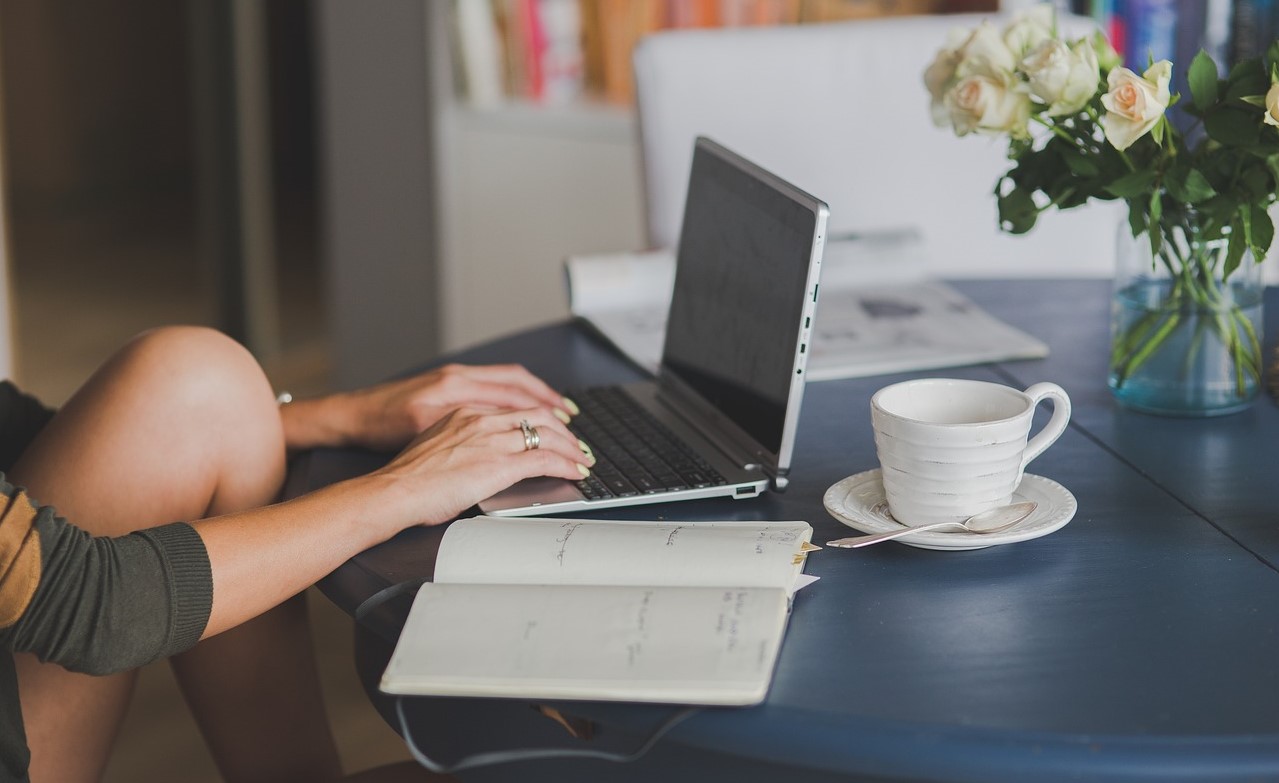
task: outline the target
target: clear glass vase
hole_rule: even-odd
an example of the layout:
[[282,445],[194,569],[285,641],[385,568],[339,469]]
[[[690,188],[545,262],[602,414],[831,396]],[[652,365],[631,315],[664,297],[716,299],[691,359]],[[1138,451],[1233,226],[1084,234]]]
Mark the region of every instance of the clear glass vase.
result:
[[1226,275],[1226,243],[1224,239],[1203,240],[1197,214],[1190,210],[1177,211],[1156,228],[1161,232],[1157,253],[1145,232],[1134,238],[1126,222],[1119,229],[1111,322],[1112,344],[1108,384],[1120,405],[1143,412],[1174,416],[1212,416],[1237,412],[1249,406],[1260,389],[1262,353],[1259,337],[1262,329],[1263,293],[1261,266],[1246,252],[1237,268]]

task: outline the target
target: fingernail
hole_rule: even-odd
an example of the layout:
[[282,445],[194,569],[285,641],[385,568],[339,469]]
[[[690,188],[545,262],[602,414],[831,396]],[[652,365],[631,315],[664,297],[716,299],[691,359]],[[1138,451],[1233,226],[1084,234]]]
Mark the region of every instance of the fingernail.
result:
[[571,417],[561,409],[553,409],[554,415],[565,424],[569,424],[571,420]]
[[565,408],[574,416],[580,414],[580,408],[574,401],[566,397],[562,397],[562,402]]
[[578,471],[584,479],[585,478],[590,476],[590,470],[586,466],[581,464],[577,464]]

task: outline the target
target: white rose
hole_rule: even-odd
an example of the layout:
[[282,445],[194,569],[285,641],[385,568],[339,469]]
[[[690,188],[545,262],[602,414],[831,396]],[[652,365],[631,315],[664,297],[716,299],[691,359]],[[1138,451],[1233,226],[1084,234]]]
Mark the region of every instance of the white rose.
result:
[[1105,136],[1117,150],[1125,150],[1154,127],[1163,115],[1170,100],[1169,84],[1171,76],[1171,63],[1165,59],[1154,64],[1141,76],[1126,68],[1117,68],[1110,72],[1108,79],[1109,92],[1101,98],[1106,112],[1102,119]]
[[1031,103],[1029,95],[1017,87],[1010,78],[991,73],[970,75],[961,79],[945,96],[945,105],[956,134],[963,136],[975,131],[990,134],[1007,133],[1016,138],[1027,138]]
[[924,81],[931,98],[931,113],[935,124],[942,127],[950,124],[950,111],[945,102],[945,97],[960,79],[976,74],[1011,74],[1015,67],[1015,60],[995,29],[986,21],[976,28],[970,29],[957,28],[951,31],[946,42],[924,73]]
[[1047,113],[1050,117],[1073,114],[1083,108],[1098,90],[1099,68],[1095,51],[1088,40],[1080,41],[1071,49],[1057,39],[1046,39],[1035,47],[1021,62],[1021,69],[1026,76],[1032,93],[1049,106]]
[[953,86],[956,70],[961,58],[957,49],[942,49],[937,54],[934,60],[924,71],[924,81],[931,98],[931,112],[934,123],[941,128],[948,124],[948,115],[944,106],[945,93]]
[[1017,59],[996,30],[988,21],[983,21],[971,34],[959,49],[960,60],[956,72],[960,79],[975,73],[996,72],[1014,72]]
[[1051,4],[1044,3],[1017,14],[1005,29],[1003,36],[1004,43],[1016,58],[1020,58],[1047,39],[1054,38],[1054,31],[1056,24],[1055,10]]
[[1275,83],[1269,89],[1265,97],[1265,106],[1266,112],[1264,116],[1264,122],[1270,125],[1279,126],[1279,83]]

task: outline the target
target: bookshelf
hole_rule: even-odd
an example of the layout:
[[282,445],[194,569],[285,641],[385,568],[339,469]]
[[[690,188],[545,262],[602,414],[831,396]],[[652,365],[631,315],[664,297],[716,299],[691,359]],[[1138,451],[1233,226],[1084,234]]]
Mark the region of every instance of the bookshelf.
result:
[[998,11],[1000,0],[453,0],[452,27],[456,85],[462,99],[476,106],[494,106],[513,99],[551,107],[587,101],[629,106],[634,99],[630,52],[643,36],[659,30],[823,23],[892,15]]

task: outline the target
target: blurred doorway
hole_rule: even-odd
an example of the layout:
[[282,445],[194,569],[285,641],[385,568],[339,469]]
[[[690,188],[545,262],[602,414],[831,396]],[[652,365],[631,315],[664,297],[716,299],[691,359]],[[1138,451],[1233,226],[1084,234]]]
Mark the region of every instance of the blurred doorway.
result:
[[[208,252],[214,238],[201,214],[201,155],[208,138],[207,94],[201,81],[201,8],[227,4],[194,0],[185,3],[133,0],[88,5],[67,0],[0,0],[0,70],[2,74],[17,381],[55,405],[67,397],[89,371],[138,330],[165,323],[194,323],[227,327],[217,289],[224,271]],[[278,338],[259,359],[292,390],[317,392],[327,385],[327,334],[316,238],[315,155],[310,10],[308,0],[274,0],[259,5],[263,72],[256,75],[267,107],[266,150],[272,256],[270,310],[278,326]]]

